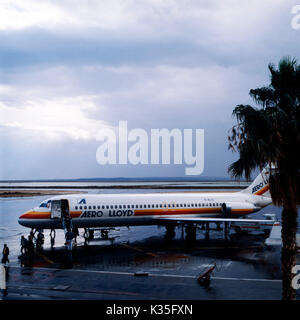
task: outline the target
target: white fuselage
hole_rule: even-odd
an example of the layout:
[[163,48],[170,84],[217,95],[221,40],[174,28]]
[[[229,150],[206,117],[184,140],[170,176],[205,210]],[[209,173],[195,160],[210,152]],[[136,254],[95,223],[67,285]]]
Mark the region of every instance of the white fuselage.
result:
[[[228,216],[236,218],[253,213],[270,204],[271,198],[252,194],[237,192],[217,192],[213,193],[199,192],[181,192],[179,193],[160,193],[138,194],[74,194],[70,195],[56,196],[46,200],[39,206],[28,211],[19,217],[19,223],[26,227],[40,229],[51,229],[62,228],[60,219],[53,217],[51,213],[51,201],[64,199],[68,201],[70,215],[74,227],[80,228],[99,227],[122,226],[147,225],[165,224],[160,218],[165,217],[181,218],[184,217],[221,217]],[[230,209],[226,214],[222,208],[223,203]]]

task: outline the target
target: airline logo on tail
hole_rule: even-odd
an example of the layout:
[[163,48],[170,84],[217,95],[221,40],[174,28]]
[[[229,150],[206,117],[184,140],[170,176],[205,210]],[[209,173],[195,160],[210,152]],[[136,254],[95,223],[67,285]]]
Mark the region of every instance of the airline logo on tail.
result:
[[270,193],[266,194],[269,190],[269,174],[270,174],[269,170],[264,169],[257,177],[250,186],[246,189],[241,192],[251,193],[255,195],[261,195],[270,197]]
[[256,195],[262,195],[269,190],[269,171],[265,171],[265,169],[261,174],[262,181],[258,184],[253,187],[252,189],[252,193]]
[[255,187],[252,188],[252,193],[256,195],[262,195],[269,190],[269,184],[268,184],[264,186],[264,184],[262,181],[260,184],[255,186]]

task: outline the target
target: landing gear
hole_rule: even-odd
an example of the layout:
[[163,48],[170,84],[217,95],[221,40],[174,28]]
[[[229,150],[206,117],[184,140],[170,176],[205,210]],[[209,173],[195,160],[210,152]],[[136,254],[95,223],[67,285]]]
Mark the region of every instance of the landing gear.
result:
[[220,227],[220,223],[216,223],[216,231],[220,231],[223,229]]
[[170,240],[174,238],[176,234],[175,233],[175,226],[173,225],[167,225],[166,227],[166,231],[165,238],[166,240]]
[[84,245],[88,245],[89,239],[89,235],[88,228],[87,230],[85,227],[83,236],[84,238]]
[[224,222],[224,233],[225,241],[228,241],[229,239],[229,224],[228,222]]
[[194,225],[190,224],[188,225],[187,225],[185,229],[186,235],[186,241],[190,241],[189,242],[197,240],[196,239],[196,227]]
[[242,232],[242,230],[240,226],[236,226],[234,230],[235,230],[235,231],[239,236]]
[[209,233],[209,224],[207,221],[206,225],[206,229],[204,230],[206,230],[205,235],[205,240],[209,240],[209,236],[210,238]]
[[94,230],[88,230],[88,238],[89,240],[93,240],[94,238]]
[[108,230],[102,229],[101,229],[101,239],[104,240],[108,240]]

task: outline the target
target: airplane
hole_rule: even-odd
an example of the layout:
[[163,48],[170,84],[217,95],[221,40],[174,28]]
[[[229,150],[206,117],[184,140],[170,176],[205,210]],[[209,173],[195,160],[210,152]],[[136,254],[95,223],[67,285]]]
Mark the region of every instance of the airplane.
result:
[[[229,192],[192,192],[116,194],[74,194],[54,196],[44,201],[38,206],[26,212],[19,217],[18,221],[20,225],[37,230],[50,229],[55,232],[55,229],[70,229],[70,226],[77,229],[84,228],[85,233],[93,228],[105,228],[127,226],[161,225],[166,227],[166,236],[170,238],[175,236],[174,230],[176,226],[185,226],[186,235],[190,238],[195,236],[196,225],[207,225],[214,222],[219,228],[220,222],[225,224],[225,232],[228,232],[228,223],[240,221],[240,217],[254,213],[271,204],[272,200],[269,191],[269,169],[265,168],[256,178],[249,187],[241,191]],[[266,220],[243,219],[243,222],[263,222]]]

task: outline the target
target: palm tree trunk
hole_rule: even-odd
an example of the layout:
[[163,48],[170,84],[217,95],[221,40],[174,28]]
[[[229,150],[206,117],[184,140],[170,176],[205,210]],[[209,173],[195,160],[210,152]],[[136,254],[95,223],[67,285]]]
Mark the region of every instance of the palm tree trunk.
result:
[[293,276],[292,269],[295,264],[296,264],[297,254],[296,238],[297,226],[297,208],[295,204],[294,208],[291,204],[292,203],[288,203],[283,206],[282,217],[282,253],[281,257],[282,277],[282,300],[294,300],[296,296],[296,290],[291,286]]

